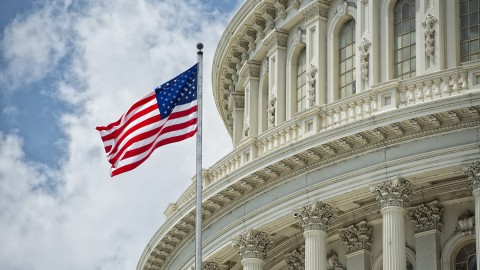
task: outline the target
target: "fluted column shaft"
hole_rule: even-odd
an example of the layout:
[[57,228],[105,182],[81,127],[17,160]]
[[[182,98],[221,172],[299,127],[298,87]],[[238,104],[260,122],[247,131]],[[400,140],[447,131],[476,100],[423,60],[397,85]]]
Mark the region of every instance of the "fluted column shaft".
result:
[[246,259],[244,259],[241,261],[242,267],[243,265],[243,270],[263,270],[264,261],[260,259],[256,258],[250,258]]
[[327,255],[326,244],[327,233],[325,231],[317,230],[309,230],[304,232],[305,244],[305,270],[327,270],[327,263],[326,259]]
[[406,269],[405,235],[405,209],[402,207],[392,206],[388,206],[381,209],[381,211],[383,218],[383,269],[387,270],[402,270]]

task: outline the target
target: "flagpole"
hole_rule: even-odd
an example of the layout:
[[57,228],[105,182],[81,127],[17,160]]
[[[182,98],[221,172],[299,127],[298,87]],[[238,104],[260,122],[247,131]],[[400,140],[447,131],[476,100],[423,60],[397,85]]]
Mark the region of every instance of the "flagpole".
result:
[[203,78],[202,74],[203,70],[203,44],[198,42],[197,47],[198,50],[197,55],[198,65],[197,88],[197,124],[196,147],[196,219],[195,256],[195,270],[202,270],[202,212],[201,208],[202,200],[202,90]]

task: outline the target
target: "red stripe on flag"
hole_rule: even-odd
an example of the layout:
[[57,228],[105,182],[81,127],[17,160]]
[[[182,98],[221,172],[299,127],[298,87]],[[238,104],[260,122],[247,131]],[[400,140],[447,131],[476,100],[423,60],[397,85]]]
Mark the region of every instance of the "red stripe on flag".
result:
[[153,152],[156,148],[169,144],[181,141],[191,137],[196,134],[196,130],[183,134],[178,136],[169,138],[158,142],[153,148],[146,156],[139,160],[134,162],[115,169],[116,168],[112,168],[111,175],[112,177],[117,175],[134,169],[144,162]]

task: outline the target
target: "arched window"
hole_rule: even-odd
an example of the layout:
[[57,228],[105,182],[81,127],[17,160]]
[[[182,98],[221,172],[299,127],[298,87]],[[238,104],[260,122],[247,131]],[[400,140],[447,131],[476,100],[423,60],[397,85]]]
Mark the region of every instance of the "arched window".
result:
[[479,22],[480,0],[460,0],[460,56],[461,62],[464,62],[479,59],[479,55],[480,51],[479,46]]
[[299,112],[305,109],[306,107],[306,89],[307,85],[306,80],[307,80],[306,67],[306,50],[307,49],[303,48],[300,53],[298,57],[297,64],[297,83],[296,87],[297,91],[296,93],[297,107],[297,112]]
[[455,256],[454,264],[454,269],[458,269],[475,270],[477,269],[476,260],[476,246],[475,242],[470,242],[460,248]]
[[402,79],[410,78],[415,76],[416,66],[416,51],[415,44],[416,46],[415,27],[415,0],[400,0],[395,4],[394,11],[394,77]]
[[355,56],[355,21],[352,19],[344,23],[340,31],[339,38],[340,39],[339,46],[339,91],[339,97],[342,98],[349,96],[356,93]]

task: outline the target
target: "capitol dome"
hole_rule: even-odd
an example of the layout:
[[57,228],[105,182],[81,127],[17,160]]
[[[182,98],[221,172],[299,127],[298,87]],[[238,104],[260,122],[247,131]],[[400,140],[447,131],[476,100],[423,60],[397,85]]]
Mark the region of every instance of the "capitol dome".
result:
[[[203,269],[289,270],[442,269],[478,269],[476,251],[480,242],[480,231],[474,228],[480,221],[480,0],[348,0],[246,0],[229,23],[216,49],[213,66],[213,93],[218,111],[232,139],[234,149],[208,169],[203,170]],[[195,186],[191,185],[165,212],[167,219],[151,239],[140,258],[137,270],[189,270],[194,265],[195,229]]]

